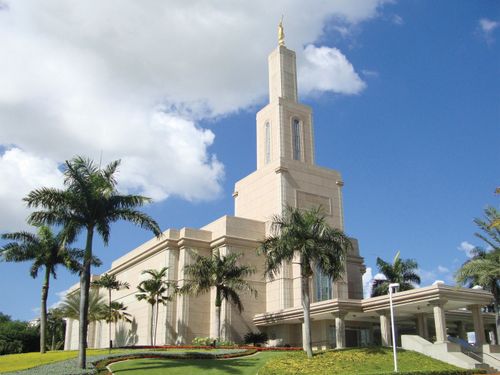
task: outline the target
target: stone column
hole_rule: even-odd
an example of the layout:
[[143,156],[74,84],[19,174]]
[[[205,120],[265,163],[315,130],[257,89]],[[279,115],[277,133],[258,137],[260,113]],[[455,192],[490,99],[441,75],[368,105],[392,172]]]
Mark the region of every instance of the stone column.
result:
[[[170,345],[174,344],[176,339],[176,298],[174,298],[170,301],[168,301],[165,307],[165,331],[164,340],[165,344]],[[168,280],[173,282],[177,282],[178,250],[173,247],[168,247],[166,250],[166,267],[168,267]]]
[[71,350],[72,333],[73,325],[73,319],[66,318],[65,336],[64,349],[65,350]]
[[388,309],[383,311],[379,312],[380,318],[380,322],[381,340],[382,346],[386,346],[387,347],[392,345],[391,332],[389,317],[389,313]]
[[[189,323],[188,321],[189,313],[188,315],[189,307],[189,296],[185,294],[178,294],[176,302],[177,311],[176,316],[176,331],[177,333],[176,344],[186,344],[187,336],[187,327]],[[177,273],[179,281],[178,285],[180,289],[184,284],[184,266],[189,264],[191,257],[189,253],[190,249],[184,246],[180,247],[179,255],[178,268]]]
[[446,301],[441,300],[436,302],[432,303],[433,307],[434,318],[436,334],[436,343],[440,343],[447,342],[446,321],[445,313],[444,308]]
[[345,319],[344,319],[347,313],[345,312],[340,312],[332,314],[335,316],[335,323],[336,345],[336,349],[341,349],[346,347],[345,330]]
[[481,306],[479,305],[472,305],[467,308],[471,311],[472,315],[475,335],[475,339],[476,339],[475,345],[482,345],[486,343],[485,336],[484,325],[482,316],[481,311]]
[[465,325],[463,321],[458,321],[456,322],[457,326],[457,330],[458,336],[460,339],[467,340],[467,333],[465,327]]
[[429,336],[428,329],[427,318],[425,314],[423,313],[420,313],[416,314],[417,319],[416,323],[417,327],[417,334],[423,338],[427,340],[428,340]]

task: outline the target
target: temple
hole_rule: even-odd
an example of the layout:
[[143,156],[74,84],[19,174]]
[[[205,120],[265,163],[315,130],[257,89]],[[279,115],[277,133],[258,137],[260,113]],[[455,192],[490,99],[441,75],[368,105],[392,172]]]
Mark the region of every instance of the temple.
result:
[[[281,213],[286,205],[305,209],[321,207],[330,225],[344,231],[342,193],[344,183],[339,172],[316,165],[312,109],[298,101],[296,53],[286,47],[281,28],[278,46],[268,57],[269,79],[269,103],[256,114],[256,170],[235,184],[234,195],[235,209],[234,216],[224,216],[200,228],[167,229],[160,239],[152,239],[114,261],[107,273],[115,274],[119,280],[128,282],[132,289],[113,292],[113,299],[123,303],[133,318],[133,323],[118,323],[112,338],[116,346],[146,345],[150,343],[151,308],[146,302],[136,300],[134,287],[144,279],[141,271],[168,267],[168,278],[182,286],[185,280],[184,266],[189,264],[194,254],[209,255],[216,249],[225,254],[236,252],[244,254],[240,261],[252,265],[258,270],[249,280],[258,293],[256,298],[246,294],[241,294],[244,310],[241,314],[229,303],[222,305],[222,339],[239,343],[248,331],[266,331],[270,346],[302,346],[302,331],[303,313],[301,302],[300,270],[297,264],[284,264],[280,274],[272,280],[263,277],[264,259],[255,251],[270,229],[271,216]],[[312,346],[316,348],[337,348],[372,345],[391,345],[389,317],[389,298],[385,296],[363,299],[362,277],[365,267],[356,239],[352,239],[353,247],[346,260],[345,271],[340,280],[335,282],[318,272],[311,279]],[[467,339],[467,332],[474,332],[477,346],[495,341],[490,334],[494,325],[494,314],[482,313],[481,307],[491,303],[492,295],[488,292],[438,284],[394,294],[394,303],[398,333],[398,344],[415,349],[450,352],[451,338]],[[195,337],[217,337],[213,322],[215,293],[208,293],[200,296],[177,295],[172,302],[160,307],[157,345],[190,344]],[[107,322],[100,321],[89,324],[88,347],[105,348],[109,342]],[[78,321],[67,320],[65,349],[76,349],[78,344]]]

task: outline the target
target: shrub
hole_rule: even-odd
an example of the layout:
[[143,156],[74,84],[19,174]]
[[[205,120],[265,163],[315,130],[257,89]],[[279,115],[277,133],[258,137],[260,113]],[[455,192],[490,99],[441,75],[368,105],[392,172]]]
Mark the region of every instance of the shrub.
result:
[[215,340],[209,337],[196,337],[192,340],[192,344],[196,346],[211,346]]
[[251,331],[244,335],[244,342],[247,344],[255,344],[253,345],[265,343],[268,339],[268,335],[264,332],[259,332],[255,333]]

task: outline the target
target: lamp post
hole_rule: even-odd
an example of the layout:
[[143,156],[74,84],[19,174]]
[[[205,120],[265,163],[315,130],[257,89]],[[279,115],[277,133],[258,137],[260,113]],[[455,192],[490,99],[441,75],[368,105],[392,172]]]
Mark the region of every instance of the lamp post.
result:
[[395,328],[394,321],[393,302],[392,300],[393,288],[395,293],[398,287],[399,289],[400,284],[398,283],[393,283],[389,284],[389,297],[390,307],[391,319],[392,341],[393,350],[394,362],[394,371],[398,373],[397,361],[396,340]]

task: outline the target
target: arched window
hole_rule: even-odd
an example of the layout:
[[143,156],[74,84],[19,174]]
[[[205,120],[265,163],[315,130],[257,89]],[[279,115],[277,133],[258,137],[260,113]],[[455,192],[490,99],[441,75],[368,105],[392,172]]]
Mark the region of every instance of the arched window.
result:
[[332,299],[332,280],[329,276],[325,275],[321,272],[319,268],[316,268],[315,277],[314,276],[315,283],[316,301],[320,301]]
[[293,155],[293,159],[296,160],[301,160],[301,125],[299,119],[295,118],[292,121],[292,133]]
[[268,164],[271,160],[271,127],[269,122],[266,122],[265,127],[265,163]]

